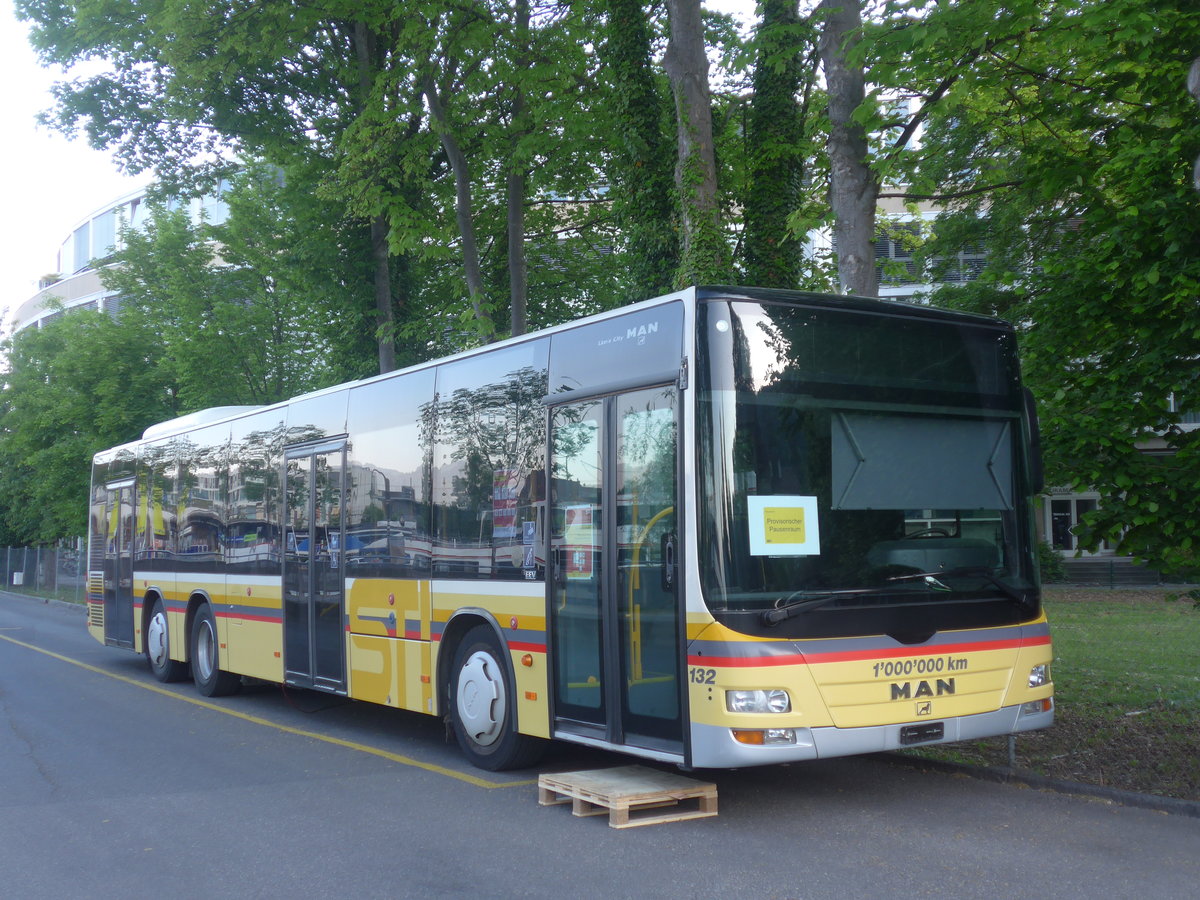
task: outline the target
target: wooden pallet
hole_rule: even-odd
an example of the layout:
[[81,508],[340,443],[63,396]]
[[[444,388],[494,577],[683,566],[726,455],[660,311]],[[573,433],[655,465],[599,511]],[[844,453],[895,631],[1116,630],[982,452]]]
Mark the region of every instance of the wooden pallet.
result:
[[[610,828],[623,828],[677,821],[717,815],[717,792],[714,784],[695,781],[675,774],[634,765],[613,768],[540,775],[539,780],[539,804],[543,806],[558,805],[570,802],[574,816],[595,816],[608,812]],[[696,801],[697,808],[679,808],[682,801]]]

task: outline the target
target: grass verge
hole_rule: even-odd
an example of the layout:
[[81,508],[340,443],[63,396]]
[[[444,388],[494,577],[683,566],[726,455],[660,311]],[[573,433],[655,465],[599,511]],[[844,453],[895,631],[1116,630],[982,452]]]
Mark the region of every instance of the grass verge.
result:
[[[1045,603],[1054,642],[1053,676],[1056,696],[1056,725],[1044,731],[1017,736],[1015,766],[1045,776],[1182,799],[1200,800],[1200,611],[1191,598],[1163,588],[1120,590],[1051,586],[1046,589]],[[1009,761],[1007,737],[909,751],[912,755],[986,766],[1007,766]]]

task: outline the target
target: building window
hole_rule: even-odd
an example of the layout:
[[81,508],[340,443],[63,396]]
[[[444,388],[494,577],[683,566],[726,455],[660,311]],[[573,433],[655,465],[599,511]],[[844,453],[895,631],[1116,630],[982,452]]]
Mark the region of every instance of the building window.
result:
[[1189,411],[1184,411],[1185,403],[1173,393],[1168,397],[1168,409],[1170,413],[1178,414],[1178,422],[1182,425],[1200,425],[1200,411],[1195,410]]
[[85,270],[89,266],[92,256],[90,248],[90,222],[86,222],[75,230],[73,237],[73,264],[72,271],[76,273]]
[[[950,256],[940,256],[921,259],[917,251],[923,239],[921,221],[887,224],[877,232],[874,247],[879,284],[884,287],[938,283],[964,283],[976,280],[981,274],[986,263],[986,252],[983,247],[969,246]],[[837,253],[836,235],[832,235],[832,250],[835,257]]]
[[982,272],[986,262],[986,253],[982,247],[967,247],[950,257],[935,257],[932,261],[931,266],[939,282],[952,283],[964,283],[976,280]]
[[117,209],[109,210],[93,219],[90,224],[92,229],[92,258],[106,258],[114,252],[117,239]]
[[[1085,496],[1057,496],[1050,499],[1048,506],[1046,536],[1053,547],[1065,556],[1072,556],[1081,549],[1076,533],[1077,527],[1086,514],[1098,508],[1098,497]],[[1111,551],[1107,542],[1103,542],[1095,551],[1082,551],[1082,555],[1105,554]]]
[[920,265],[914,258],[914,251],[920,236],[920,224],[915,222],[892,225],[877,233],[875,244],[875,254],[879,285],[917,284],[925,281]]

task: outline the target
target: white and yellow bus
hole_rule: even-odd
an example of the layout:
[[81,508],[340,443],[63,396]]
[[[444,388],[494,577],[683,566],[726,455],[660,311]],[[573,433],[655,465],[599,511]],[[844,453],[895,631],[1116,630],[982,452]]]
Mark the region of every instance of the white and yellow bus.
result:
[[1012,327],[987,318],[883,301],[744,288],[703,286],[408,369],[261,407],[210,410],[150,428],[141,440],[100,453],[94,458],[89,537],[89,629],[98,641],[142,653],[163,682],[191,677],[206,697],[233,692],[249,677],[445,717],[472,763],[495,770],[532,764],[546,739],[569,741],[691,767],[731,767],[820,758],[1041,729],[1053,721],[1050,633],[1040,602],[1031,499],[1037,481],[1036,424],[1019,378]]

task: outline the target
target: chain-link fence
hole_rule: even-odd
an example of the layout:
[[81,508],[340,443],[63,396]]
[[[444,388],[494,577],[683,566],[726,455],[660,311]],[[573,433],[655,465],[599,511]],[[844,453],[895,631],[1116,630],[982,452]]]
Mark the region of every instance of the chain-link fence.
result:
[[83,550],[84,542],[80,540],[58,546],[36,547],[0,547],[0,574],[3,578],[1,589],[41,597],[58,599],[82,604],[85,600],[85,562]]

